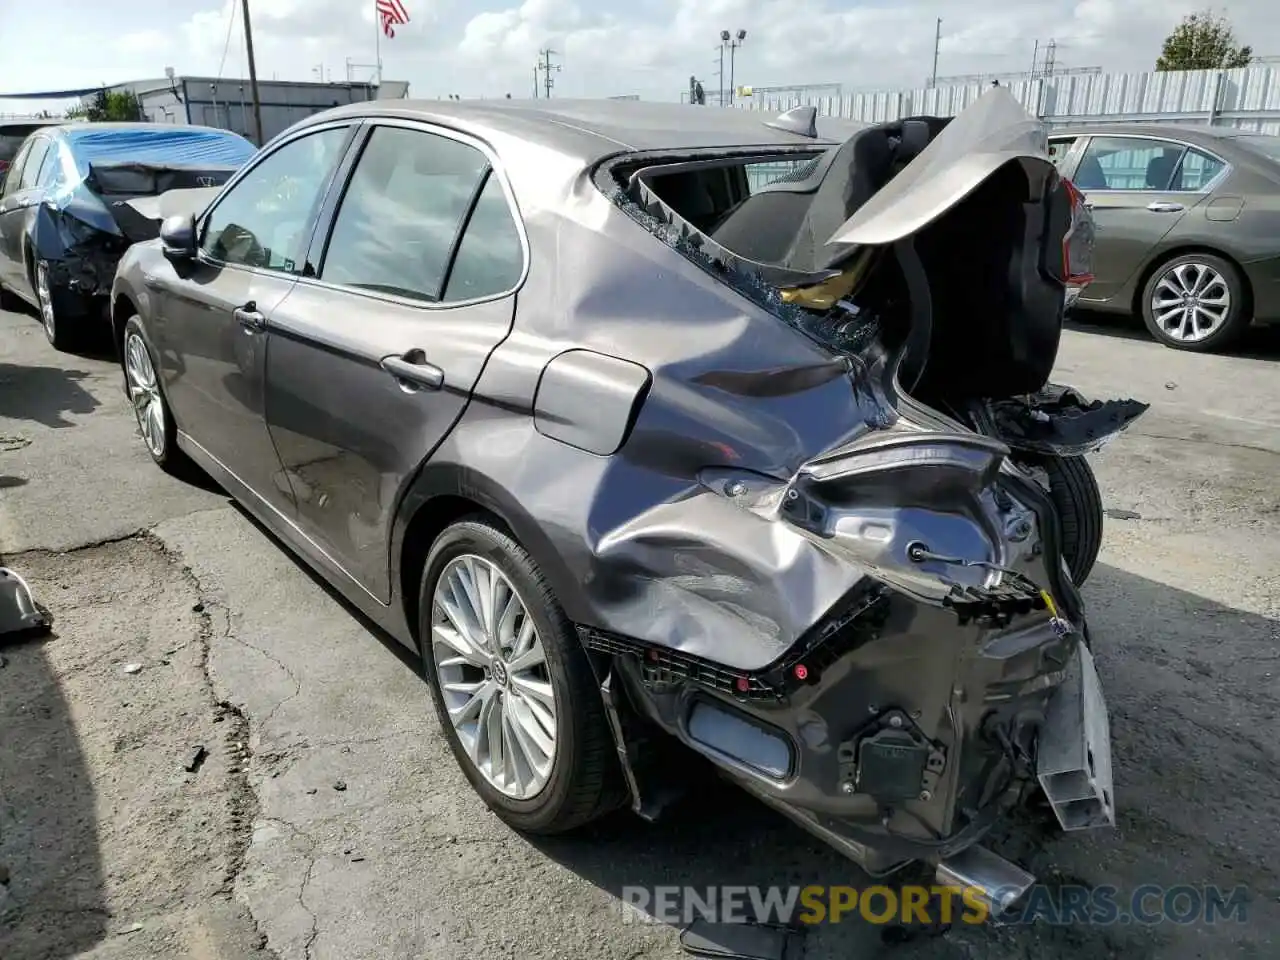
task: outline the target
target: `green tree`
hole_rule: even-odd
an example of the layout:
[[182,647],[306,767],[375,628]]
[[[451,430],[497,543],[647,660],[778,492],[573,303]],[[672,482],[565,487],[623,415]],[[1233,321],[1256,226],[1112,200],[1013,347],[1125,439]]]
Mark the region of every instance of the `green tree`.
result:
[[1211,10],[1187,15],[1165,40],[1156,64],[1156,71],[1165,71],[1232,68],[1247,66],[1253,58],[1251,46],[1239,46],[1229,21],[1225,17],[1215,16]]
[[114,91],[105,89],[98,92],[90,103],[78,105],[66,111],[67,119],[81,119],[98,122],[105,121],[141,121],[146,119],[138,97],[132,91],[126,90]]

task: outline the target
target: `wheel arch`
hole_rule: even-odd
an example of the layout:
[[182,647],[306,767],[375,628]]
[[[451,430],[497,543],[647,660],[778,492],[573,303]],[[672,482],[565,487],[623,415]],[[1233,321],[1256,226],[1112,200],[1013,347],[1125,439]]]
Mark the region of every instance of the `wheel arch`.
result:
[[1162,250],[1149,261],[1137,275],[1131,297],[1130,307],[1132,315],[1141,318],[1143,314],[1143,294],[1148,283],[1153,275],[1159,268],[1175,258],[1186,255],[1199,253],[1213,256],[1223,260],[1232,265],[1240,278],[1243,285],[1246,309],[1252,312],[1254,292],[1247,273],[1238,259],[1220,248],[1205,243],[1183,243]]
[[121,359],[123,358],[123,343],[125,327],[131,317],[140,313],[138,306],[128,291],[124,291],[114,295],[111,304],[110,317],[112,336],[112,343]]
[[434,541],[448,526],[468,515],[482,514],[499,523],[529,554],[551,584],[569,621],[578,622],[582,619],[581,606],[574,582],[553,544],[537,522],[499,482],[480,472],[452,463],[436,463],[425,466],[403,499],[393,531],[391,580],[400,592],[400,603],[409,633],[421,649],[419,630],[419,591],[426,560]]

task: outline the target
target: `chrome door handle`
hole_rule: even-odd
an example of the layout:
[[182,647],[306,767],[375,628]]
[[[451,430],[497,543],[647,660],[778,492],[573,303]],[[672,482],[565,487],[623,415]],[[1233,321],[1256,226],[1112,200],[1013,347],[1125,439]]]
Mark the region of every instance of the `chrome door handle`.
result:
[[1148,210],[1152,212],[1163,213],[1179,212],[1185,209],[1183,205],[1175,202],[1159,201],[1154,201],[1147,206]]
[[250,303],[244,307],[236,308],[233,312],[233,316],[243,329],[250,332],[260,332],[266,329],[266,317],[254,308],[254,304]]
[[394,355],[383,358],[380,362],[380,367],[395,378],[403,387],[408,385],[411,390],[423,387],[430,389],[440,389],[444,383],[444,370],[427,362],[422,350],[412,350],[403,355]]

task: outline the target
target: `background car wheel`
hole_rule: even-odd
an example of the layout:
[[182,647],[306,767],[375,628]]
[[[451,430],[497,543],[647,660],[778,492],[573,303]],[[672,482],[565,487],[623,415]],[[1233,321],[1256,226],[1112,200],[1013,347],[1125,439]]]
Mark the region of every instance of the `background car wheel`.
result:
[[156,369],[153,356],[143,333],[140,318],[135,315],[128,320],[123,335],[121,357],[129,399],[134,410],[143,443],[154,461],[169,473],[184,474],[191,464],[176,443],[176,427],[169,409]]
[[1147,328],[1156,340],[1175,349],[1203,352],[1224,348],[1239,338],[1250,324],[1252,310],[1246,286],[1237,268],[1222,258],[1207,253],[1194,253],[1177,257],[1158,267],[1149,279],[1142,294],[1142,315]]
[[1068,457],[1049,457],[1043,461],[1050,487],[1050,497],[1058,513],[1063,538],[1062,551],[1074,583],[1078,586],[1083,585],[1095,564],[1101,545],[1104,515],[1100,490],[1090,464],[1083,456]]
[[575,632],[530,556],[511,536],[486,518],[478,517],[454,523],[437,538],[427,559],[420,594],[420,632],[424,665],[443,731],[464,774],[489,807],[510,826],[527,833],[553,834],[579,827],[616,807],[623,800],[616,754],[596,680]]

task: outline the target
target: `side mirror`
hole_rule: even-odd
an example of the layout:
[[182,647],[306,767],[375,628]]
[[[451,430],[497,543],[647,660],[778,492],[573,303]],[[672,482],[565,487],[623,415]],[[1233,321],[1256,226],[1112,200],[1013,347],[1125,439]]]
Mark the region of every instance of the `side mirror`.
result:
[[193,259],[196,253],[195,231],[195,218],[189,215],[174,215],[165,219],[160,228],[159,234],[165,257],[176,260]]

